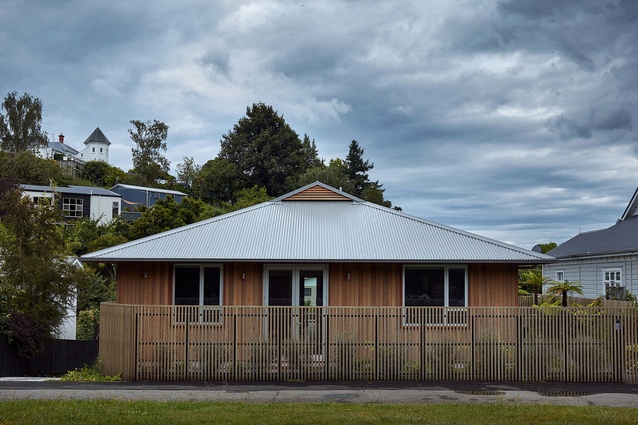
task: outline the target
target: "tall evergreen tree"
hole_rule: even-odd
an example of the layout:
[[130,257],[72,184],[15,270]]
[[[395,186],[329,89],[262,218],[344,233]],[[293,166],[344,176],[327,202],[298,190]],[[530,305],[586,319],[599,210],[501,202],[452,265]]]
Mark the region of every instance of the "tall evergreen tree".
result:
[[237,173],[234,179],[238,182],[237,189],[244,189],[256,186],[265,188],[269,196],[279,196],[291,189],[289,185],[291,181],[295,181],[316,159],[316,148],[307,136],[302,143],[298,135],[272,107],[261,103],[257,103],[247,108],[246,116],[240,119],[230,132],[222,136],[221,147],[218,158],[228,161],[235,166]]
[[345,159],[345,163],[349,178],[354,182],[354,195],[358,197],[362,194],[365,189],[370,186],[368,171],[374,168],[374,164],[368,161],[363,159],[363,155],[364,151],[356,140],[352,140],[350,144],[348,153]]

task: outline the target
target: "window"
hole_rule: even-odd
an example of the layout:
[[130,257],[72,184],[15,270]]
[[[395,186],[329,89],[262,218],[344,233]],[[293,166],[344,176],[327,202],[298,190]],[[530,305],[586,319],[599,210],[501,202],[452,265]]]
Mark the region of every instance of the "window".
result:
[[621,269],[603,269],[603,281],[605,288],[605,292],[606,298],[611,299],[625,299],[626,295],[625,288],[622,281],[622,276]]
[[100,148],[100,153],[103,153],[103,148]]
[[95,153],[95,147],[93,147],[92,150],[93,153]]
[[112,218],[116,218],[119,214],[119,206],[118,202],[113,202],[112,205]]
[[554,279],[558,282],[563,282],[565,281],[564,276],[564,271],[556,271],[556,279]]
[[222,271],[221,266],[197,265],[176,265],[174,269],[174,305],[197,306],[201,308],[190,310],[191,314],[186,318],[182,313],[175,321],[184,322],[187,318],[189,322],[216,323],[220,323],[220,312],[218,308],[212,308],[206,306],[217,306],[221,305],[222,282]]
[[[404,307],[467,307],[467,274],[465,266],[438,266],[436,267],[405,267],[404,272]],[[465,323],[465,309],[452,308],[434,309],[423,309],[411,308],[406,310],[406,324],[461,324]]]
[[65,218],[66,217],[83,217],[83,200],[74,198],[63,198],[63,205],[62,205]]

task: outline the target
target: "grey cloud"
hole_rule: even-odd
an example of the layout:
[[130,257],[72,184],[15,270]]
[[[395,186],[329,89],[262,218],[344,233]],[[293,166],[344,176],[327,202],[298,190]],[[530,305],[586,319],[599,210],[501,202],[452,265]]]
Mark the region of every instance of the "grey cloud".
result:
[[562,140],[570,140],[576,138],[587,139],[591,139],[594,131],[615,131],[617,130],[632,131],[632,118],[628,111],[622,108],[604,111],[600,111],[594,108],[588,110],[565,113],[552,117],[547,120],[547,127],[552,131],[559,135]]

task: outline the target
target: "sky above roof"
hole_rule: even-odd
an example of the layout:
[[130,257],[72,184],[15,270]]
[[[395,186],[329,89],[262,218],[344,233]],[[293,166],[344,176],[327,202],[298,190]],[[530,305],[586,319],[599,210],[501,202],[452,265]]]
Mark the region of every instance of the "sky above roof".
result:
[[132,167],[129,120],[160,120],[170,126],[165,156],[171,161],[172,173],[185,156],[202,164],[218,155],[221,139],[246,112],[246,107],[260,101],[273,107],[297,133],[314,138],[322,159],[345,158],[350,140],[356,139],[365,150],[364,157],[375,164],[369,176],[383,184],[386,197],[407,213],[526,248],[550,241],[561,243],[580,232],[612,226],[620,217],[638,185],[638,142],[634,128],[638,115],[638,2],[631,0],[525,0],[479,1],[436,0],[334,1],[209,1],[197,0],[140,2],[113,0],[108,2],[3,0],[0,23],[0,98],[12,91],[27,92],[43,101],[43,129],[56,139],[63,132],[66,143],[78,149],[98,126],[110,141],[110,162],[126,171]]

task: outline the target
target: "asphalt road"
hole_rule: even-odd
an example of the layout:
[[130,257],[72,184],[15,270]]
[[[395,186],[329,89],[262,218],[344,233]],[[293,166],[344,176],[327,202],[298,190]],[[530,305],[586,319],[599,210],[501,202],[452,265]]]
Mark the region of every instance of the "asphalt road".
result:
[[0,378],[0,400],[35,399],[107,399],[130,400],[278,403],[317,403],[330,402],[353,403],[386,403],[390,404],[413,403],[514,403],[524,404],[539,403],[555,405],[629,407],[638,408],[638,384],[580,384],[546,383],[452,382],[292,382],[228,383],[212,382],[164,383],[142,382],[88,383],[72,383],[57,381],[38,381]]

